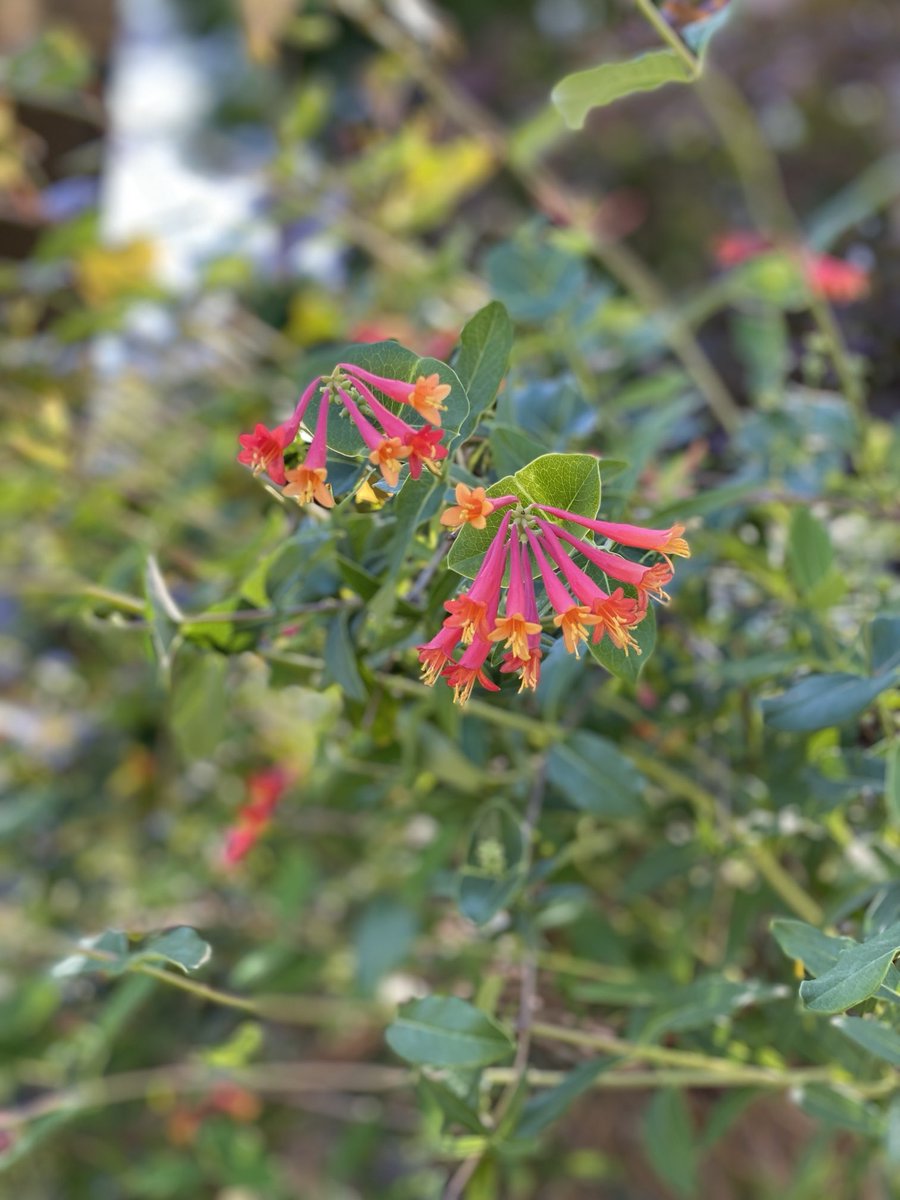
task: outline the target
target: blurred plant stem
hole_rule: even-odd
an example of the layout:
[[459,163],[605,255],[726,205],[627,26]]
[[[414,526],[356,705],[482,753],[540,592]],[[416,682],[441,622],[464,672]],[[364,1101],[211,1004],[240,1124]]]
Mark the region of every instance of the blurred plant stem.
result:
[[733,434],[742,419],[737,404],[678,308],[670,299],[659,281],[638,256],[622,242],[604,235],[596,220],[598,197],[588,199],[575,195],[562,180],[546,168],[520,158],[512,152],[509,132],[453,81],[445,76],[440,64],[428,55],[374,0],[332,0],[335,8],[363,28],[374,42],[399,57],[424,90],[453,122],[487,144],[498,162],[524,187],[542,210],[554,212],[583,237],[592,254],[649,313],[660,318],[667,341],[723,428]]
[[[418,1075],[409,1069],[370,1063],[327,1061],[275,1062],[222,1070],[198,1063],[178,1063],[87,1080],[31,1100],[14,1108],[0,1109],[0,1132],[19,1130],[35,1120],[57,1114],[75,1115],[86,1110],[143,1100],[154,1094],[175,1095],[202,1092],[227,1081],[260,1093],[376,1094],[413,1087]],[[779,1091],[815,1083],[835,1085],[861,1099],[887,1096],[900,1089],[900,1080],[893,1074],[871,1082],[854,1082],[832,1068],[774,1068],[745,1065],[703,1056],[682,1056],[705,1060],[705,1065],[641,1071],[623,1067],[600,1074],[591,1086],[599,1090],[646,1089],[672,1086],[703,1088],[753,1087]],[[534,1034],[572,1042],[588,1049],[611,1051],[647,1061],[671,1061],[680,1054],[660,1047],[638,1045],[602,1035],[567,1030],[535,1025]],[[566,1081],[566,1071],[537,1069],[526,1072],[525,1081],[530,1088],[553,1088]],[[508,1086],[520,1078],[516,1067],[485,1069],[483,1079],[488,1086]]]
[[805,241],[803,232],[788,198],[777,157],[768,146],[755,113],[740,91],[727,76],[697,57],[679,34],[662,16],[651,0],[633,0],[635,6],[662,39],[692,71],[700,98],[708,115],[718,128],[724,148],[731,158],[744,192],[748,208],[756,226],[776,247],[793,261],[805,291],[806,302],[830,355],[840,385],[860,424],[865,414],[865,400],[861,377],[854,367],[841,330],[831,307],[809,282],[805,269]]

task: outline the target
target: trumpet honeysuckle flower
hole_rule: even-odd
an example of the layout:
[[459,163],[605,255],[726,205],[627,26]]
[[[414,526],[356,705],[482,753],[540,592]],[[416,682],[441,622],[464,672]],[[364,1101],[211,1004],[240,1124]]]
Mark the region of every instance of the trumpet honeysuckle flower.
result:
[[252,434],[241,434],[238,439],[242,448],[237,461],[250,467],[255,474],[265,471],[273,482],[283,486],[285,482],[284,452],[296,439],[300,424],[307,408],[322,378],[318,376],[303,392],[290,419],[270,431],[264,424],[257,424]]
[[304,462],[295,468],[286,471],[287,485],[282,494],[293,498],[301,505],[309,504],[314,500],[326,508],[334,507],[334,500],[330,490],[326,484],[327,470],[325,466],[327,451],[327,429],[329,410],[328,397],[323,397],[319,410],[314,436],[307,450]]
[[442,524],[451,528],[457,528],[467,524],[480,531],[486,527],[488,517],[497,509],[516,501],[517,497],[511,495],[488,499],[484,487],[471,488],[461,482],[455,489],[456,504],[445,510],[440,519]]
[[492,610],[496,616],[508,552],[507,535],[512,514],[507,513],[504,517],[478,572],[468,592],[463,592],[456,598],[445,602],[444,606],[450,615],[443,621],[446,628],[460,629],[460,638],[464,645],[469,645],[477,636],[487,639],[493,626]]
[[437,373],[428,376],[420,375],[414,384],[379,376],[349,363],[342,363],[338,366],[355,382],[363,381],[376,387],[384,394],[396,402],[410,405],[425,420],[435,426],[441,426],[441,413],[447,408],[443,403],[452,390],[450,385],[441,383]]
[[649,566],[635,562],[620,555],[603,550],[577,537],[559,526],[551,526],[546,521],[538,520],[539,528],[551,531],[552,535],[576,548],[586,559],[603,570],[606,575],[620,582],[632,585],[641,593],[650,593],[667,600],[664,588],[671,580],[674,572],[669,559]]
[[[631,631],[647,616],[650,598],[667,599],[664,589],[675,572],[669,555],[689,555],[681,524],[662,530],[595,520],[556,507],[523,501],[513,495],[487,499],[483,489],[459,485],[456,490],[457,503],[441,521],[458,528],[468,523],[478,530],[497,507],[507,507],[470,586],[444,604],[448,614],[438,635],[418,648],[424,682],[433,686],[441,677],[454,691],[454,701],[464,705],[476,684],[496,691],[487,671],[492,650],[503,650],[499,672],[519,675],[519,691],[536,688],[540,677],[543,631],[548,624],[560,630],[567,651],[577,656],[589,637],[595,645],[605,637],[622,652],[642,651]],[[579,524],[621,546],[654,552],[662,557],[654,563],[638,562],[578,537],[566,525]],[[575,560],[579,556],[616,583],[626,585],[637,594],[626,594],[623,585],[606,590]],[[537,573],[549,612],[543,618],[535,583]],[[566,524],[557,524],[547,517],[556,517]],[[460,657],[456,658],[457,647],[465,647]]]
[[[412,426],[384,405],[368,385],[368,381],[399,402],[412,404],[410,397],[430,397],[436,404],[449,393],[449,386],[439,384],[439,376],[420,377],[416,384],[384,378],[343,363],[327,378],[319,376],[304,391],[290,419],[272,430],[259,423],[253,433],[240,435],[239,461],[258,473],[265,471],[273,482],[285,488],[284,494],[304,505],[316,501],[325,507],[333,507],[334,499],[326,483],[326,429],[329,409],[332,404],[342,405],[350,416],[368,451],[369,461],[378,468],[388,486],[397,487],[403,462],[407,462],[412,479],[419,479],[424,467],[439,475],[439,463],[448,456],[447,447],[442,444],[443,430],[431,426],[439,425],[439,418],[429,426]],[[322,396],[314,437],[302,464],[285,471],[284,452],[295,442],[301,422],[317,389],[321,390]],[[367,406],[375,423],[362,410],[354,395]]]
[[509,563],[509,581],[503,617],[498,618],[495,627],[488,635],[488,641],[503,642],[513,658],[523,662],[530,658],[530,648],[529,639],[542,631],[539,619],[530,617],[525,578],[526,573],[533,597],[533,584],[527,552],[524,552],[517,532],[510,540]]
[[400,437],[381,432],[365,417],[353,399],[343,388],[338,388],[339,392],[344,404],[366,445],[370,450],[369,461],[379,469],[386,483],[393,488],[397,486],[403,459],[409,456],[409,449],[403,443]]
[[[567,582],[576,591],[577,601],[557,575],[544,552],[538,536],[529,528],[527,534],[533,556],[541,574],[541,579],[551,605],[555,611],[554,624],[561,630],[567,651],[579,657],[581,644],[589,637],[589,627],[597,624],[601,618],[592,612],[591,604],[602,595],[599,587],[565,555],[564,551],[560,551],[556,565],[561,568]],[[557,559],[556,549],[544,531],[543,541],[553,557]]]
[[381,425],[388,437],[399,439],[404,449],[412,478],[419,479],[423,466],[434,472],[438,472],[437,462],[447,457],[448,451],[441,443],[444,432],[438,428],[414,428],[384,406],[374,395],[370,388],[359,379],[352,379],[354,386],[366,402],[373,415]]
[[414,480],[420,477],[423,466],[437,475],[441,470],[436,463],[448,457],[448,448],[441,443],[443,431],[437,428],[424,428],[413,430],[408,434],[404,443],[408,451],[408,462],[410,474]]
[[539,505],[541,511],[589,529],[623,546],[654,551],[669,556],[690,557],[690,550],[686,541],[682,536],[685,526],[678,524],[664,530],[644,528],[640,526],[589,519],[551,506]]

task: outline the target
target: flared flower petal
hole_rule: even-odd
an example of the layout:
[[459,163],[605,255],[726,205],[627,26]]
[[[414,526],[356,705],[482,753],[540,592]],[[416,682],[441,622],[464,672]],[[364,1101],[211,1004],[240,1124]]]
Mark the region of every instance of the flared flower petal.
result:
[[275,483],[281,485],[285,483],[284,451],[294,439],[297,430],[291,431],[291,423],[285,423],[271,430],[261,423],[256,425],[254,432],[240,435],[238,439],[242,448],[238,455],[238,462],[251,468],[255,475],[265,471]]
[[412,430],[406,439],[405,444],[409,452],[408,461],[410,473],[413,479],[419,479],[423,466],[438,475],[440,469],[436,463],[448,457],[448,448],[441,443],[444,431],[434,428],[423,428],[418,430]]
[[399,481],[399,474],[403,461],[409,454],[408,447],[404,446],[399,438],[389,437],[381,440],[372,450],[369,456],[369,461],[379,469],[386,483],[392,487],[396,487]]
[[422,667],[422,681],[428,686],[433,686],[443,673],[448,664],[452,663],[452,655],[460,640],[460,630],[445,625],[431,641],[417,647],[419,661]]
[[285,472],[289,484],[284,490],[283,494],[294,499],[301,505],[307,505],[315,501],[325,508],[333,508],[334,499],[330,489],[326,484],[327,468],[311,468],[305,463]]
[[467,523],[474,529],[481,530],[486,527],[487,517],[494,512],[494,502],[486,496],[486,490],[482,487],[471,488],[462,482],[455,487],[456,505],[447,508],[440,517],[441,524],[451,528],[458,528]]

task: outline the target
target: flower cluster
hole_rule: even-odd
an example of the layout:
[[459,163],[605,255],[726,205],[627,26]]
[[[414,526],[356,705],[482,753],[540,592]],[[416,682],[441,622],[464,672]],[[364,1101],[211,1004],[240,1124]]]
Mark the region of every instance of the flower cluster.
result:
[[[667,599],[664,589],[673,576],[672,556],[690,556],[681,525],[662,530],[595,520],[548,505],[526,504],[513,494],[488,499],[483,488],[456,487],[456,503],[441,516],[443,525],[484,529],[489,515],[506,509],[470,588],[444,604],[448,614],[438,635],[417,649],[425,683],[432,685],[441,677],[454,689],[454,700],[463,705],[469,698],[476,682],[491,691],[499,690],[484,669],[494,648],[503,647],[500,672],[518,674],[521,689],[536,688],[540,677],[543,606],[552,625],[561,632],[567,651],[577,656],[589,636],[595,644],[605,636],[621,651],[640,650],[631,632],[646,616],[650,596]],[[561,522],[576,524],[619,546],[655,552],[662,557],[649,564],[640,563],[575,536]],[[603,577],[607,591],[571,557],[573,549]],[[540,606],[534,577],[539,578],[546,602]],[[458,646],[464,647],[459,659],[454,657]]]
[[[807,283],[816,295],[838,304],[852,303],[865,297],[869,291],[869,274],[865,269],[830,255],[819,254],[805,247],[801,253]],[[715,257],[720,266],[730,268],[765,254],[773,249],[772,243],[764,236],[750,232],[731,232],[718,239],[714,248]]]
[[[447,456],[447,448],[442,443],[441,415],[451,388],[436,375],[419,376],[414,383],[379,376],[352,364],[341,363],[329,377],[316,377],[303,393],[290,419],[272,430],[259,423],[253,433],[241,434],[238,461],[250,467],[255,473],[266,472],[273,483],[283,487],[283,494],[304,505],[315,501],[324,507],[333,507],[334,499],[327,481],[326,455],[329,412],[333,405],[343,407],[368,450],[368,461],[378,468],[386,483],[395,488],[404,461],[412,477],[418,480],[424,467],[436,472],[438,463]],[[301,464],[287,469],[284,452],[295,443],[303,418],[317,391],[322,395],[313,435]],[[415,427],[386,407],[374,394],[373,387],[398,404],[410,406],[427,424]]]

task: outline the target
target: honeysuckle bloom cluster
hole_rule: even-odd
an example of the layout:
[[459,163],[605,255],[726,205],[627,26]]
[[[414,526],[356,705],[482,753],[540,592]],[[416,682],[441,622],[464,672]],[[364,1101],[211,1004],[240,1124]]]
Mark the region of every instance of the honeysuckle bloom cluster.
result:
[[[645,618],[650,598],[668,599],[664,590],[673,576],[672,556],[690,556],[682,525],[656,529],[591,519],[553,506],[522,502],[515,494],[489,499],[482,488],[456,487],[456,504],[444,512],[441,522],[451,527],[484,529],[491,513],[505,510],[478,571],[469,587],[443,605],[448,613],[437,636],[417,649],[424,682],[432,686],[442,677],[454,691],[454,700],[464,705],[477,683],[491,691],[499,690],[485,670],[493,651],[501,650],[500,672],[518,674],[521,690],[538,686],[542,654],[541,641],[545,625],[560,630],[567,651],[577,656],[589,637],[596,644],[605,636],[623,652],[640,651],[631,631]],[[617,546],[657,553],[659,557],[651,563],[638,562],[576,536],[559,521],[577,525]],[[572,550],[601,574],[606,588],[574,560]],[[539,602],[535,576],[540,582],[544,602]]]
[[[801,255],[807,283],[817,295],[834,303],[840,304],[851,303],[863,298],[868,294],[870,286],[869,272],[865,269],[847,261],[804,248]],[[770,252],[773,248],[771,241],[762,235],[746,231],[726,233],[716,241],[714,248],[715,259],[722,267],[733,267]]]
[[[304,505],[314,501],[324,507],[332,507],[335,501],[327,479],[326,465],[328,425],[332,408],[339,407],[347,413],[368,452],[368,459],[391,487],[397,486],[404,462],[414,480],[419,478],[424,467],[437,473],[439,461],[447,457],[447,448],[442,443],[441,419],[451,387],[441,383],[437,374],[419,376],[414,383],[377,375],[352,364],[340,363],[329,377],[319,376],[304,390],[290,419],[271,430],[259,423],[253,433],[239,435],[241,450],[237,459],[257,473],[265,472],[271,481],[284,489],[283,494]],[[285,451],[294,446],[305,414],[317,392],[322,395],[312,439],[306,446],[302,462],[290,468],[285,465]],[[407,406],[427,424],[415,426],[396,414],[376,397],[373,387],[394,402]]]

